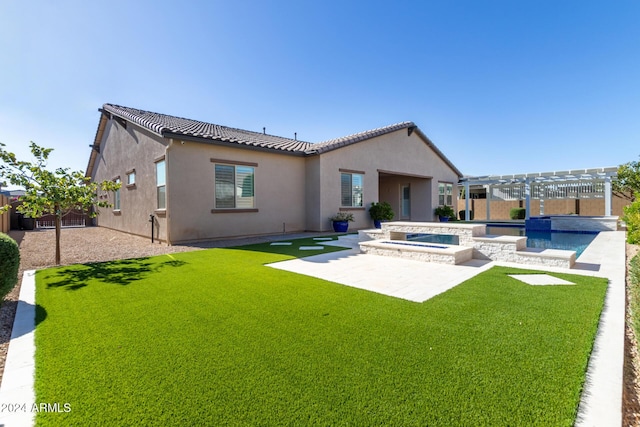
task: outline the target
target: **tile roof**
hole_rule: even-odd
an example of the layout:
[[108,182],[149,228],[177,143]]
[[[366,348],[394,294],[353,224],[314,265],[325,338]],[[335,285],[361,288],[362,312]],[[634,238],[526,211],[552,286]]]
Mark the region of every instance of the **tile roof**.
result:
[[188,119],[126,107],[110,104],[104,104],[103,110],[136,124],[160,136],[178,138],[182,136],[206,140],[216,141],[295,153],[304,154],[311,144],[303,141],[239,129]]
[[311,152],[322,153],[341,147],[352,144],[378,136],[386,134],[394,131],[416,126],[413,122],[402,122],[396,124],[383,127],[346,136],[325,141],[318,143],[312,144]]
[[183,118],[105,103],[102,110],[136,124],[160,136],[177,138],[181,136],[206,140],[217,141],[266,149],[288,152],[293,154],[306,155],[318,154],[408,127],[415,127],[414,122],[404,122],[317,143],[313,143],[267,134],[239,129]]
[[[140,126],[162,137],[169,138],[198,140],[203,142],[220,143],[244,146],[251,148],[285,153],[304,156],[320,154],[362,141],[403,129],[408,129],[409,136],[414,131],[445,163],[461,177],[461,173],[413,122],[408,121],[317,143],[308,142],[262,133],[233,128],[199,121],[162,114],[111,104],[104,104],[101,111],[110,117],[115,116]],[[103,116],[97,131],[94,146],[99,146],[106,124]],[[93,150],[86,173],[92,170],[96,157],[96,150]]]

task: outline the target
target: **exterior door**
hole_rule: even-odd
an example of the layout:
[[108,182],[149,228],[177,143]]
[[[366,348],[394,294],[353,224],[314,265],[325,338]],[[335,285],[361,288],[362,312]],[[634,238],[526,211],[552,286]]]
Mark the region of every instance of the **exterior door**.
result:
[[411,215],[410,191],[410,185],[406,184],[401,186],[401,210],[400,215],[401,219],[410,219]]

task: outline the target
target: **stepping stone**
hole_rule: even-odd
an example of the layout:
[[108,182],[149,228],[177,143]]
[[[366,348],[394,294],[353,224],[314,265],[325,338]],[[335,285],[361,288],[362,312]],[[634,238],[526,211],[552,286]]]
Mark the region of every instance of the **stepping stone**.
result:
[[323,250],[324,248],[324,246],[303,246],[299,247],[299,250]]
[[287,246],[292,245],[292,242],[274,242],[269,244],[272,246]]
[[511,277],[530,285],[575,285],[575,283],[569,282],[565,280],[546,274],[521,274],[519,275],[508,275]]
[[334,239],[330,238],[327,238],[320,237],[316,238],[313,238],[313,240],[320,241],[330,241]]

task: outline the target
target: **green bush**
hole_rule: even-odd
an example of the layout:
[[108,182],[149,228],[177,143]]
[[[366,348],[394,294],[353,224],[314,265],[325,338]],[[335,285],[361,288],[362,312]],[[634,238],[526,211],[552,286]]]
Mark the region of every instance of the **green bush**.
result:
[[388,202],[384,201],[380,203],[372,202],[369,211],[370,215],[373,220],[384,221],[389,221],[393,219],[395,214],[390,203]]
[[17,282],[20,257],[18,245],[14,239],[3,233],[0,233],[0,300],[4,299],[5,295],[10,292]]
[[623,219],[627,226],[627,242],[630,244],[640,244],[640,193],[636,193],[636,200],[631,205],[623,207],[624,213]]
[[526,209],[524,208],[511,208],[510,211],[509,215],[512,220],[521,219],[525,219],[526,217]]
[[456,216],[455,212],[451,206],[445,205],[444,206],[440,206],[436,208],[435,207],[434,214],[442,218],[444,217],[448,217],[450,219],[455,220]]

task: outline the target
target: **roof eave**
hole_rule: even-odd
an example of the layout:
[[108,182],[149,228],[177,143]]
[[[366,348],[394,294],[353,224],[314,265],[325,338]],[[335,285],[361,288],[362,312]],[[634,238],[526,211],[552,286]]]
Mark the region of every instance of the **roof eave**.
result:
[[100,119],[94,140],[93,144],[91,146],[91,152],[88,164],[85,173],[85,177],[91,178],[93,174],[93,169],[94,169],[96,160],[100,149],[100,145],[108,119],[106,112],[101,108],[97,110],[101,113]]
[[165,138],[183,141],[189,141],[214,145],[258,151],[295,156],[301,157],[306,155],[306,151],[297,151],[258,146],[233,142],[210,138],[192,136],[173,132],[163,132],[161,136]]

